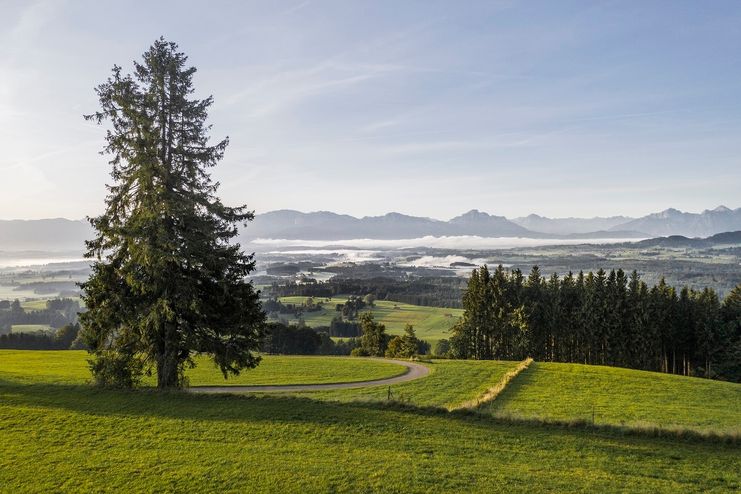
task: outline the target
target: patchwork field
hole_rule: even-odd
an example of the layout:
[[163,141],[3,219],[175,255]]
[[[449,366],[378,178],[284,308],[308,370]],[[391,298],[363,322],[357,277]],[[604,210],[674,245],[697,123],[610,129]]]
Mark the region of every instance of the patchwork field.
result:
[[[406,324],[413,324],[418,337],[431,342],[450,337],[452,328],[464,312],[460,309],[420,306],[390,301],[376,301],[373,308],[369,308],[360,312],[372,312],[376,320],[384,324],[389,334],[402,334]],[[334,297],[328,302],[324,302],[322,310],[313,312],[305,312],[302,317],[306,324],[311,327],[328,326],[337,314],[336,305],[344,302],[347,297]],[[300,305],[306,301],[307,297],[280,297],[282,303]],[[297,318],[283,316],[290,322],[297,323]]]
[[[405,401],[405,406],[387,402],[388,387],[283,395],[195,395],[187,393],[158,393],[151,390],[121,391],[95,389],[86,384],[85,354],[81,352],[0,351],[0,492],[156,491],[259,492],[424,492],[437,491],[502,492],[732,492],[741,489],[741,451],[737,445],[694,439],[660,438],[591,429],[524,424],[482,414],[449,414],[441,408],[420,408],[413,405],[451,406],[480,394],[499,380],[516,362],[424,361],[432,371],[428,377],[391,387],[394,400]],[[395,372],[397,365],[370,360],[317,357],[268,357],[263,361],[265,376],[250,381],[293,383],[312,379],[343,380],[349,377]],[[678,386],[698,385],[695,403],[714,399],[713,407],[726,409],[735,405],[738,394],[719,390],[728,384],[689,379]],[[520,379],[545,373],[539,365],[521,374],[511,385],[514,392]],[[705,415],[707,423],[724,423],[729,417],[696,409]],[[496,400],[514,407],[518,395],[507,391]],[[607,380],[635,379],[629,371],[612,375]],[[548,400],[574,400],[553,389]],[[650,393],[636,395],[635,399],[645,401]]]

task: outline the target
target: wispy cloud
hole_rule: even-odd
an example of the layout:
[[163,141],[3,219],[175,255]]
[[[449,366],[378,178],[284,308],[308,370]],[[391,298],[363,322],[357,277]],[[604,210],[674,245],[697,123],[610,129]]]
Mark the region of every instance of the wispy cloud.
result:
[[665,6],[653,3],[598,2],[586,7],[580,3],[472,1],[463,6],[442,2],[335,2],[313,1],[225,3],[216,8],[192,1],[186,9],[173,9],[174,2],[152,2],[144,19],[130,2],[3,2],[0,9],[0,162],[5,180],[0,185],[0,216],[84,216],[101,207],[108,165],[97,153],[102,143],[101,131],[78,118],[96,104],[92,88],[115,62],[126,66],[160,33],[180,43],[200,70],[196,77],[197,94],[214,94],[213,133],[232,137],[225,161],[214,170],[227,203],[246,203],[261,211],[285,207],[338,210],[362,215],[398,211],[446,218],[472,207],[513,216],[536,211],[549,215],[640,214],[659,203],[689,209],[702,202],[734,202],[741,184],[741,157],[737,49],[741,35],[730,20],[741,18],[741,5],[727,4],[705,8],[702,17],[680,10],[667,17]]
[[295,13],[311,5],[311,1],[310,0],[306,0],[296,4],[282,12],[282,15],[290,15]]

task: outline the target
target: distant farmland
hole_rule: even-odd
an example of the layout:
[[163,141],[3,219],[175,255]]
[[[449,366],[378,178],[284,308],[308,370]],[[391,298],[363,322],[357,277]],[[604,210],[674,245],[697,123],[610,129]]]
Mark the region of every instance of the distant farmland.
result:
[[[406,324],[413,325],[419,338],[432,342],[450,337],[452,327],[464,313],[462,309],[445,308],[421,306],[390,301],[375,301],[374,306],[362,310],[361,312],[372,312],[375,319],[385,325],[388,333],[393,334],[402,334]],[[336,305],[345,302],[346,297],[337,296],[330,299],[314,298],[315,302],[323,302],[321,310],[310,312],[306,311],[301,316],[307,326],[313,327],[324,326],[329,326],[333,318],[339,314],[336,310]],[[281,297],[280,301],[285,304],[294,304],[299,306],[306,302],[307,297],[295,296],[291,297]],[[298,318],[287,315],[281,313],[281,317],[292,323],[298,322]]]

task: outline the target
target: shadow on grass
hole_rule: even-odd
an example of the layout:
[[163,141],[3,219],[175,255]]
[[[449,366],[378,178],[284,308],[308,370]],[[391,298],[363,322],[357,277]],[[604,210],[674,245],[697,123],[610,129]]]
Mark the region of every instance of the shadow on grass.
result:
[[261,421],[292,423],[309,423],[321,426],[337,425],[365,427],[375,423],[390,423],[388,412],[425,417],[437,417],[464,422],[483,428],[506,430],[511,433],[531,432],[535,426],[545,433],[555,433],[572,435],[627,436],[658,438],[696,442],[726,443],[735,448],[740,443],[737,436],[730,437],[683,430],[668,430],[650,427],[639,429],[615,426],[595,425],[579,421],[564,422],[523,419],[515,417],[497,417],[475,410],[462,409],[450,412],[442,407],[423,407],[391,401],[361,401],[343,402],[320,400],[281,394],[258,395],[254,394],[197,394],[180,391],[163,392],[154,389],[114,390],[97,388],[90,385],[52,384],[28,384],[0,379],[0,405],[61,409],[91,415],[129,417],[147,417],[177,420],[252,422]]

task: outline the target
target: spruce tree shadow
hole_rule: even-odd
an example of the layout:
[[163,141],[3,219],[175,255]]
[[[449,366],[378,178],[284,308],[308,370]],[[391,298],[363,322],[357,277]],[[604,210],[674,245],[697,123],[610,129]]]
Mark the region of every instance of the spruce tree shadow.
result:
[[423,407],[391,401],[361,401],[337,402],[281,394],[198,394],[185,391],[162,392],[154,389],[114,390],[97,388],[90,385],[56,384],[26,384],[0,378],[0,406],[15,406],[66,411],[92,416],[130,418],[156,418],[186,421],[229,423],[269,422],[277,424],[312,424],[318,426],[336,426],[365,429],[398,427],[397,418],[411,418],[436,417],[455,422],[465,421],[467,425],[481,429],[482,434],[501,432],[532,435],[534,426],[544,435],[579,436],[580,440],[631,435],[631,441],[641,440],[652,441],[651,437],[670,441],[678,439],[739,445],[739,436],[708,436],[703,434],[663,432],[659,430],[638,431],[610,426],[591,427],[583,423],[548,423],[537,420],[496,417],[473,410],[462,410],[450,412],[443,408]]
[[[420,415],[446,415],[446,411],[442,409],[417,407],[378,402],[334,402],[274,393],[268,394],[198,394],[185,391],[164,392],[152,389],[118,390],[96,388],[90,385],[56,384],[28,384],[0,379],[0,405],[19,405],[24,407],[57,409],[89,415],[138,418],[145,417],[185,420],[232,422],[257,421],[284,422],[303,422],[320,424],[357,423],[376,419],[383,420],[389,410]],[[379,414],[375,418],[373,412]]]
[[389,412],[397,416],[430,417],[439,417],[447,420],[466,421],[481,427],[493,427],[497,423],[482,415],[463,411],[451,413],[444,408],[430,407],[419,407],[411,404],[392,401],[354,401],[344,402],[313,399],[305,394],[300,396],[279,393],[251,394],[205,394],[182,391],[163,392],[153,389],[118,390],[97,388],[91,385],[57,384],[28,384],[0,379],[0,405],[16,405],[24,407],[61,410],[93,416],[129,418],[153,418],[234,423],[262,421],[276,423],[309,423],[320,426],[341,426],[365,428],[372,424],[382,427],[390,426],[394,421]]

